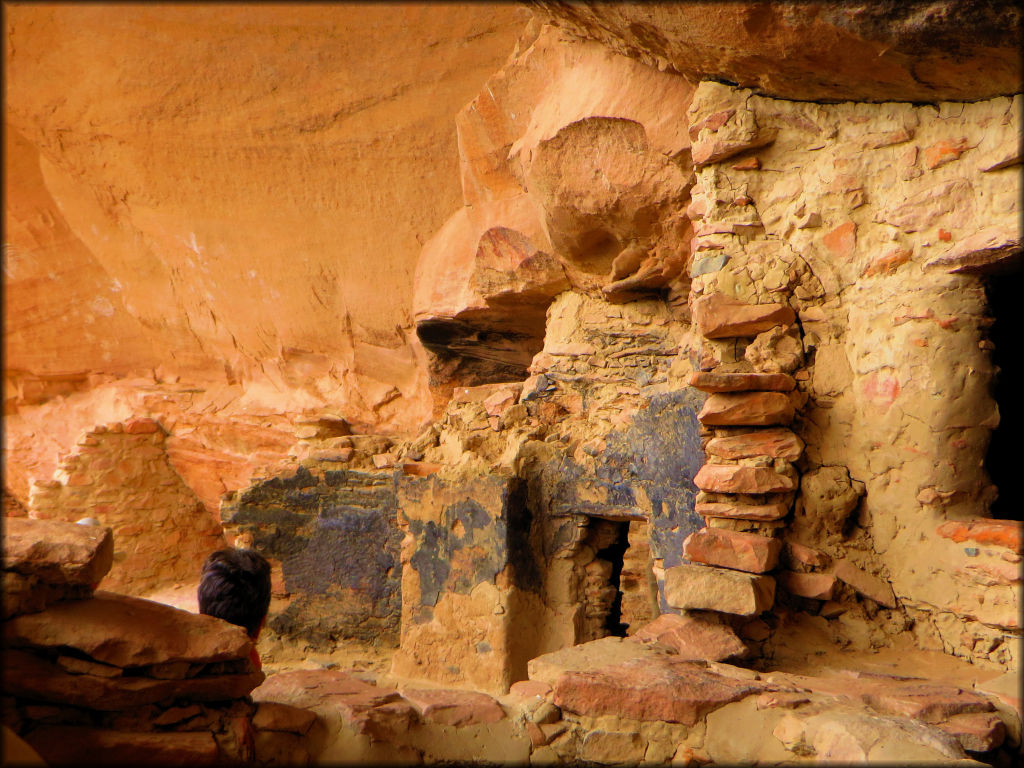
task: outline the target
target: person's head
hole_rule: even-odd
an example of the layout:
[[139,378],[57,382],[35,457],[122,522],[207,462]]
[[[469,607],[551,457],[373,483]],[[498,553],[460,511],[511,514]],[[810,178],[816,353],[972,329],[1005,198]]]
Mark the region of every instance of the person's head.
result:
[[270,565],[263,556],[251,549],[224,549],[213,552],[204,563],[198,591],[199,613],[217,617],[245,628],[251,638],[257,639],[269,609],[271,584]]

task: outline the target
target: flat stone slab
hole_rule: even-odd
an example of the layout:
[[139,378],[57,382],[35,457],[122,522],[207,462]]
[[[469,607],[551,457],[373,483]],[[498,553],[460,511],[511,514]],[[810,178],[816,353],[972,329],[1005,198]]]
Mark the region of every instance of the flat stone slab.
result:
[[889,583],[858,568],[846,560],[841,560],[836,563],[834,570],[835,576],[850,586],[860,594],[888,608],[896,608],[896,601],[892,588]]
[[789,505],[782,503],[776,503],[764,505],[745,505],[720,502],[704,502],[695,504],[695,511],[698,515],[709,517],[758,521],[772,521],[782,519],[788,514],[790,509]]
[[708,610],[743,616],[753,616],[771,608],[774,600],[775,582],[771,576],[755,575],[733,570],[693,564],[683,564],[665,570],[665,599],[670,606],[685,610]]
[[39,520],[27,518],[4,518],[2,568],[35,578],[47,584],[96,586],[111,568],[113,561],[113,537],[110,529],[53,520]]
[[833,574],[819,573],[802,573],[787,571],[776,575],[778,584],[789,593],[805,598],[823,600],[831,600],[834,596],[839,582]]
[[719,465],[707,464],[700,469],[694,479],[695,485],[701,490],[711,492],[745,494],[760,494],[792,491],[796,489],[796,482],[788,476],[777,473],[772,468],[735,465]]
[[650,659],[671,654],[669,650],[655,648],[623,638],[610,636],[538,656],[528,662],[528,675],[531,681],[540,681],[552,686],[564,673],[572,671],[583,671],[620,663],[633,659]]
[[244,698],[265,679],[261,670],[244,674],[222,675],[181,679],[159,679],[137,676],[103,677],[90,674],[71,674],[45,659],[24,651],[7,650],[4,655],[3,681],[5,694],[37,700],[104,711],[124,710],[174,699],[190,701],[216,701]]
[[739,393],[716,393],[709,396],[698,414],[698,421],[707,426],[764,426],[789,424],[794,418],[795,410],[789,396],[780,392],[743,392]]
[[684,556],[691,561],[743,571],[749,573],[764,573],[774,569],[777,564],[782,546],[781,540],[760,535],[721,528],[704,528],[692,534],[685,539],[683,545]]
[[205,663],[249,658],[252,642],[243,628],[210,616],[195,614],[153,601],[100,591],[90,599],[53,604],[42,612],[18,616],[4,623],[3,638],[9,647],[57,648],[64,647],[77,649],[99,662],[120,667],[142,666],[172,662]]
[[741,336],[755,336],[778,325],[788,325],[795,320],[795,312],[786,305],[777,303],[763,304],[749,304],[732,298],[720,292],[699,297],[694,303],[692,313],[694,323],[697,329],[705,338],[714,339]]
[[928,682],[923,679],[844,671],[830,676],[809,676],[788,674],[784,676],[787,681],[814,692],[827,694],[865,704],[880,713],[930,723],[940,723],[958,715],[992,712],[995,706],[985,697],[953,685]]
[[796,381],[791,375],[780,373],[731,372],[696,371],[689,378],[689,385],[703,391],[712,393],[754,391],[773,391],[788,392],[795,388]]
[[565,672],[556,682],[554,688],[554,703],[569,712],[592,717],[610,715],[642,721],[659,721],[694,725],[710,712],[726,704],[765,690],[767,684],[752,680],[739,680],[719,675],[696,663],[668,657],[657,659],[635,659],[593,670]]
[[272,675],[258,688],[252,692],[253,701],[261,702],[275,701],[312,710],[324,717],[336,716],[356,732],[387,741],[393,740],[398,733],[403,733],[419,719],[416,709],[395,690],[382,688],[361,680],[347,672],[336,670],[293,670]]
[[446,689],[400,688],[399,693],[415,707],[424,721],[453,726],[462,726],[496,722],[505,718],[505,712],[494,698],[484,693],[469,691]]
[[746,654],[746,646],[729,626],[720,622],[717,618],[699,614],[681,614],[665,613],[638,630],[631,638],[643,642],[656,642],[671,649],[682,659],[696,661],[719,661]]
[[769,428],[726,437],[715,437],[708,441],[705,449],[708,454],[725,459],[739,459],[765,456],[775,459],[783,459],[794,462],[803,452],[804,445],[802,440],[788,428]]

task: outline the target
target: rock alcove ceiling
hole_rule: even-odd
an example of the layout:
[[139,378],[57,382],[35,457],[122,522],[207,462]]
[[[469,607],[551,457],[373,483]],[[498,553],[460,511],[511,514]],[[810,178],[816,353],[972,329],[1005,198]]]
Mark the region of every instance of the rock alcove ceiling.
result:
[[[1020,758],[1021,541],[1007,456],[1014,449],[1012,297],[1020,275],[1021,12],[1013,3],[629,3],[5,6],[5,436],[4,515],[5,748],[37,749],[51,764],[73,763],[84,748],[120,761],[303,763],[485,760],[702,765],[815,759],[1007,765]],[[224,545],[255,547],[273,564],[272,605],[254,670],[245,638],[192,616],[197,569],[208,551]]]

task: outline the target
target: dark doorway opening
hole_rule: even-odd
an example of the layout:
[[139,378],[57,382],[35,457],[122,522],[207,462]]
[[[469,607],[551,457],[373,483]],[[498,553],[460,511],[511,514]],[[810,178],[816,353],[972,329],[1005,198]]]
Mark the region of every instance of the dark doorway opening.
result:
[[608,611],[605,628],[610,636],[627,637],[628,624],[622,622],[622,603],[623,595],[620,582],[623,569],[625,553],[629,546],[628,536],[629,528],[628,521],[615,524],[614,538],[608,545],[597,551],[596,557],[611,563],[612,567],[609,583],[616,591],[615,596]]
[[995,321],[989,330],[989,339],[994,345],[992,360],[997,369],[992,395],[999,406],[1000,424],[993,433],[985,463],[989,476],[1000,492],[990,511],[993,518],[1018,520],[1024,504],[1019,481],[1019,436],[1024,428],[1024,399],[1020,395],[1024,385],[1024,363],[1017,320],[1019,316],[1021,292],[1024,288],[1024,271],[1018,270],[988,277],[986,289],[989,305],[989,314]]

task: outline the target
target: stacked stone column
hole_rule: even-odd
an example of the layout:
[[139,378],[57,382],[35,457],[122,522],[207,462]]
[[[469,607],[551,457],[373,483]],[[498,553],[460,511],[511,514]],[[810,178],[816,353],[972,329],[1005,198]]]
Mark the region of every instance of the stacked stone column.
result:
[[[707,610],[738,616],[754,616],[773,607],[776,580],[769,575],[777,566],[782,545],[780,534],[800,483],[793,463],[802,454],[803,442],[788,427],[797,412],[790,394],[795,389],[795,378],[783,372],[758,372],[745,362],[723,362],[714,358],[705,360],[691,376],[689,384],[710,394],[697,417],[706,431],[706,462],[693,480],[700,492],[694,510],[705,518],[706,527],[688,537],[683,544],[684,556],[691,562],[670,570],[666,575],[666,596],[670,605],[684,610]],[[741,351],[745,341],[764,333],[779,334],[795,321],[793,309],[782,303],[748,304],[714,292],[694,302],[694,328],[706,341],[732,342],[731,349]]]

